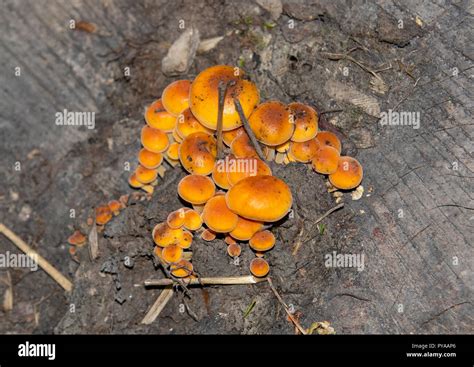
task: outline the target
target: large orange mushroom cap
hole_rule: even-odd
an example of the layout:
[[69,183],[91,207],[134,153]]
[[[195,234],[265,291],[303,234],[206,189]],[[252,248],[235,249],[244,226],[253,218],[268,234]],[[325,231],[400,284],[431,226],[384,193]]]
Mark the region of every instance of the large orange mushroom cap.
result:
[[316,154],[312,160],[312,165],[315,171],[322,174],[331,174],[336,172],[340,158],[340,154],[338,150],[329,145],[322,145],[318,150]]
[[229,84],[225,100],[223,114],[223,131],[232,130],[242,125],[237,111],[234,104],[233,98],[239,99],[245,116],[248,117],[259,102],[260,98],[258,90],[255,84],[243,78],[244,73],[240,68],[224,65],[216,65],[203,70],[195,79],[191,85],[190,94],[190,108],[195,117],[205,126],[213,130],[217,130],[218,100],[218,91],[219,83],[225,83],[234,82],[234,86]]
[[292,137],[295,126],[291,116],[290,109],[279,101],[270,101],[261,104],[256,108],[249,118],[249,124],[254,133],[257,140],[269,146],[277,146],[286,142]]
[[177,118],[176,131],[182,139],[193,133],[198,132],[203,132],[207,133],[211,135],[214,134],[212,130],[207,128],[200,123],[194,116],[189,108],[181,113]]
[[144,147],[149,151],[156,153],[160,153],[166,150],[169,145],[169,141],[167,135],[162,131],[158,129],[152,128],[148,126],[144,126],[141,131],[141,142]]
[[145,112],[145,120],[148,125],[152,128],[159,129],[165,132],[171,132],[174,128],[176,124],[176,117],[165,110],[163,105],[161,99],[159,99],[148,106]]
[[293,202],[291,191],[287,184],[279,178],[272,176],[252,176],[244,179],[240,181],[229,190],[226,195],[226,201],[229,208],[235,213],[245,218],[258,221],[269,222],[274,222],[279,220],[285,216],[290,210]]
[[178,80],[170,84],[163,90],[162,97],[162,102],[164,107],[168,112],[176,117],[186,109],[189,107],[189,95],[191,83],[189,80]]
[[227,233],[232,231],[237,225],[238,220],[238,216],[228,208],[224,195],[216,195],[207,202],[202,213],[202,218],[205,224],[213,231],[219,233]]
[[211,173],[214,167],[216,155],[217,155],[217,147],[215,138],[208,134],[201,132],[197,132],[191,134],[184,139],[179,148],[179,156],[182,166],[190,173],[202,175],[207,175]]
[[329,180],[332,185],[339,189],[348,190],[352,189],[356,187],[361,183],[363,176],[363,171],[362,167],[358,161],[354,158],[347,156],[341,156],[339,160],[337,169],[334,173],[329,175]]
[[152,235],[155,244],[161,247],[167,247],[178,243],[184,236],[184,232],[182,228],[173,229],[168,226],[166,222],[163,222],[158,224],[153,228]]
[[213,197],[215,193],[215,186],[214,182],[210,178],[206,176],[196,175],[188,175],[181,179],[178,185],[178,193],[181,198],[186,201],[192,204],[198,205],[206,203],[209,199]]
[[303,142],[312,139],[317,135],[318,129],[318,116],[315,110],[311,107],[307,105],[300,103],[296,102],[288,105],[293,116],[293,120],[295,124],[295,129],[293,134],[291,140],[295,142]]

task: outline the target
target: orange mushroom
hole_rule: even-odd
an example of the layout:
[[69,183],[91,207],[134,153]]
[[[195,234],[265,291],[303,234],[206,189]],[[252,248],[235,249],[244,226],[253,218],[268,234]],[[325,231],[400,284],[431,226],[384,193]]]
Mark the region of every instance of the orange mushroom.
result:
[[215,186],[214,182],[210,178],[206,176],[196,175],[188,175],[182,178],[178,184],[178,193],[181,198],[186,201],[192,204],[198,205],[206,203],[209,199],[213,197],[215,193]]
[[157,176],[157,171],[154,169],[149,169],[140,165],[136,168],[135,172],[135,176],[137,180],[143,184],[148,184],[156,180]]
[[307,141],[314,138],[317,134],[318,130],[318,116],[315,110],[311,107],[307,105],[300,103],[297,102],[289,104],[290,111],[293,116],[293,121],[295,125],[295,129],[293,134],[291,140],[295,142],[302,142]]
[[234,139],[241,135],[245,133],[245,131],[243,127],[242,126],[232,130],[226,131],[224,131],[222,135],[224,143],[229,147],[230,147]]
[[141,149],[138,155],[139,164],[148,169],[154,169],[161,165],[162,161],[163,161],[163,157],[162,153],[156,153],[146,150],[148,149],[142,148],[144,149]]
[[259,157],[247,134],[246,133],[242,133],[235,138],[230,146],[232,153],[235,157],[241,158],[254,157]]
[[169,144],[168,136],[162,131],[158,129],[152,128],[148,126],[144,126],[141,131],[141,143],[147,150],[155,153],[159,153],[163,152],[168,148]]
[[212,135],[214,131],[202,125],[194,116],[189,108],[181,113],[177,118],[176,131],[179,136],[184,139],[189,135],[196,132],[203,132]]
[[249,242],[249,246],[254,250],[260,252],[264,252],[269,250],[273,248],[275,244],[275,237],[272,232],[268,231],[269,230],[266,230],[258,232],[254,235],[253,235]]
[[119,214],[119,213],[122,208],[122,204],[117,200],[112,200],[108,202],[108,206],[109,208],[115,216]]
[[212,241],[216,238],[216,234],[214,231],[207,229],[205,229],[201,234],[201,239],[208,242]]
[[202,218],[205,224],[213,231],[219,233],[227,233],[232,231],[237,225],[238,217],[236,214],[229,210],[224,195],[216,195],[207,202],[202,213]]
[[167,247],[166,247],[162,250],[161,257],[165,262],[169,264],[171,263],[175,263],[179,262],[182,258],[183,254],[183,249],[180,247],[176,245],[171,245]]
[[95,211],[96,215],[96,223],[99,225],[104,225],[112,219],[112,213],[110,209],[107,205],[103,205],[105,206],[101,206],[97,207]]
[[169,147],[167,151],[166,152],[167,157],[172,160],[174,161],[178,161],[179,159],[179,150],[180,144],[176,142],[173,142]]
[[217,150],[216,141],[214,137],[208,134],[201,132],[197,132],[189,135],[182,142],[179,149],[179,158],[184,169],[190,173],[202,175],[207,175],[211,173],[214,167]]
[[290,148],[287,155],[296,161],[305,163],[310,162],[317,152],[320,146],[318,140],[312,139],[307,141],[299,143],[297,142],[290,142]]
[[339,151],[331,146],[327,145],[322,145],[318,150],[316,154],[312,160],[312,165],[315,171],[322,174],[331,174],[336,172],[338,166],[339,158],[340,160],[340,155]]
[[329,180],[332,185],[339,189],[348,190],[352,189],[356,187],[361,183],[363,176],[363,171],[362,167],[358,161],[354,158],[347,156],[341,156],[339,160],[338,165],[336,172],[329,175]]
[[244,79],[244,73],[240,68],[224,65],[216,65],[202,71],[195,79],[191,85],[190,96],[190,108],[195,117],[206,127],[213,130],[217,130],[218,100],[218,94],[219,84],[226,84],[228,87],[226,97],[224,101],[223,119],[222,120],[223,131],[233,130],[241,125],[240,119],[234,105],[233,98],[239,99],[241,103],[245,116],[248,117],[258,103],[260,98],[258,90],[254,83]]
[[167,223],[170,228],[175,229],[181,228],[184,224],[185,220],[185,210],[186,209],[182,208],[177,210],[170,213],[169,214],[167,218]]
[[152,128],[158,129],[167,132],[172,132],[176,124],[176,117],[166,111],[160,99],[151,104],[146,110],[145,115],[145,120],[148,125]]
[[265,163],[261,160],[257,158],[233,158],[228,160],[229,164],[227,175],[228,181],[231,186],[233,186],[243,179],[248,177],[266,175],[272,176],[271,168]]
[[176,117],[189,107],[189,97],[191,82],[188,80],[179,80],[170,84],[163,90],[162,97],[162,101],[163,105],[168,112]]
[[296,125],[293,123],[289,108],[280,102],[276,101],[269,101],[259,105],[249,117],[249,124],[254,133],[257,140],[269,146],[278,146],[288,141],[292,136]]
[[193,265],[188,261],[183,259],[175,263],[171,264],[170,269],[171,274],[176,277],[181,278],[187,277],[192,275],[193,273]]
[[246,178],[240,181],[229,190],[226,195],[226,202],[231,211],[245,218],[258,221],[269,222],[274,222],[279,220],[285,216],[291,208],[293,200],[291,192],[287,184],[280,179],[273,176],[256,176]]
[[193,236],[192,233],[186,230],[184,230],[183,233],[183,238],[177,242],[177,246],[178,246],[183,249],[189,249],[191,246],[193,240]]
[[189,230],[191,231],[195,231],[201,228],[203,222],[199,213],[192,209],[189,209],[185,211],[185,216],[184,227]]
[[182,228],[174,229],[170,228],[166,222],[158,224],[153,228],[152,235],[155,244],[161,247],[167,247],[171,245],[176,244],[183,238],[183,234],[184,232]]
[[262,258],[255,258],[251,261],[250,266],[250,270],[252,274],[256,277],[265,277],[269,272],[270,267],[269,266],[267,262]]
[[227,252],[230,257],[234,258],[240,256],[241,252],[241,246],[236,243],[233,243],[227,246]]
[[78,230],[77,230],[68,238],[67,242],[71,245],[76,246],[82,246],[85,244],[87,237],[84,235]]
[[237,225],[229,234],[229,235],[238,240],[243,241],[247,241],[251,239],[254,234],[261,230],[263,226],[263,222],[259,221],[250,220],[239,216],[238,220]]
[[329,145],[338,150],[339,154],[341,151],[342,146],[340,141],[338,137],[333,133],[329,131],[321,131],[317,134],[316,138],[319,142],[321,146]]
[[215,164],[214,168],[212,172],[212,178],[216,185],[225,190],[229,189],[230,188],[230,184],[227,175],[227,167],[225,163],[225,160],[218,160]]
[[135,172],[129,176],[128,182],[131,187],[136,188],[141,188],[145,185],[144,184],[140,182],[137,178],[137,176]]

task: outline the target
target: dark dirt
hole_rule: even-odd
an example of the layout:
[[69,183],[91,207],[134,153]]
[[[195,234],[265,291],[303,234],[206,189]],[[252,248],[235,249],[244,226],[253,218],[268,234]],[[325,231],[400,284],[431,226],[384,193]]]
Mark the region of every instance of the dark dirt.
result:
[[[300,312],[303,326],[327,319],[338,333],[472,333],[472,230],[473,185],[472,180],[472,45],[472,9],[461,2],[443,6],[415,1],[407,7],[391,1],[380,2],[352,1],[344,4],[331,1],[301,2],[284,1],[283,13],[274,24],[269,14],[252,1],[224,2],[190,1],[138,3],[121,0],[107,6],[87,1],[68,9],[58,2],[30,3],[26,20],[24,6],[9,0],[0,20],[1,48],[0,61],[14,69],[20,59],[24,77],[1,76],[0,121],[2,141],[0,153],[0,219],[74,282],[74,291],[68,296],[42,271],[32,273],[24,269],[8,269],[13,279],[14,308],[0,317],[0,333],[294,333],[294,329],[267,285],[194,288],[186,302],[198,321],[182,310],[183,294],[174,296],[155,323],[145,326],[139,323],[160,292],[156,289],[143,289],[143,280],[164,275],[152,260],[151,228],[180,206],[175,187],[183,173],[179,168],[167,172],[150,201],[135,200],[107,225],[99,240],[99,259],[90,261],[87,246],[80,251],[76,262],[68,255],[67,237],[77,228],[88,234],[86,222],[94,207],[132,191],[127,184],[127,163],[135,167],[144,107],[159,96],[164,86],[177,78],[167,78],[160,72],[160,61],[181,31],[177,24],[180,19],[198,28],[202,38],[225,36],[215,49],[196,56],[189,72],[178,78],[191,78],[208,66],[224,63],[241,66],[260,88],[263,100],[299,101],[311,104],[323,113],[321,127],[338,132],[345,153],[358,157],[364,167],[364,197],[354,202],[348,193],[344,194],[345,207],[324,219],[325,234],[317,233],[292,257],[292,246],[303,222],[306,229],[329,208],[335,206],[334,198],[327,192],[324,179],[303,165],[291,165],[273,172],[290,184],[296,200],[294,215],[273,229],[279,243],[268,256],[274,283],[286,302]],[[252,254],[245,245],[239,266],[231,263],[222,240],[207,243],[196,238],[192,246],[194,268],[204,276],[246,274]],[[380,126],[375,117],[379,111],[394,109],[422,112],[422,128]],[[96,129],[54,126],[54,113],[63,109],[97,112]],[[325,268],[323,258],[330,252],[366,254],[366,270]],[[379,72],[385,85],[376,85],[371,75],[349,60],[329,60],[327,53],[344,53],[356,47],[350,56]],[[92,33],[64,29],[71,16],[96,24],[98,32]],[[0,251],[18,251],[0,235]],[[256,306],[246,318],[242,314],[254,300]],[[123,76],[123,67],[130,67],[131,76]],[[453,161],[460,166],[458,173],[451,170]],[[423,26],[416,25],[415,16],[423,18]],[[21,172],[13,169],[16,161],[21,162]],[[452,67],[457,67],[460,75],[452,77]],[[398,19],[404,20],[404,29],[398,28]],[[0,296],[7,288],[0,281]],[[453,257],[461,260],[454,266]]]

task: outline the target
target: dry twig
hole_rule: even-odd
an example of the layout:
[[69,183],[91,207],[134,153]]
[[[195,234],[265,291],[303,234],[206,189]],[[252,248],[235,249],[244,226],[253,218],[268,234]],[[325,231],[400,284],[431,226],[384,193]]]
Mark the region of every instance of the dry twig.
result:
[[143,324],[151,324],[159,315],[169,301],[172,297],[174,292],[172,284],[166,287],[160,294],[154,303],[141,322]]
[[[256,278],[250,275],[245,276],[229,277],[201,277],[193,279],[180,280],[187,285],[237,285],[254,284],[262,282],[266,280],[266,278]],[[165,278],[163,279],[154,279],[146,280],[144,283],[145,286],[167,286],[171,285],[176,284],[176,280]]]

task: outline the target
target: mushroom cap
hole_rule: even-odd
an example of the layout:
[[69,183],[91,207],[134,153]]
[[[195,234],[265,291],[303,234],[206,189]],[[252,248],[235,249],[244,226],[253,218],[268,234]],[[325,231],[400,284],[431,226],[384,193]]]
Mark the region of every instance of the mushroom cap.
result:
[[178,193],[181,198],[189,203],[198,205],[206,203],[209,199],[213,197],[215,193],[215,186],[214,182],[210,178],[206,176],[196,175],[188,175],[183,177],[178,184]]
[[193,274],[193,267],[192,263],[186,260],[182,259],[176,263],[171,264],[170,269],[171,274],[176,277],[181,278],[183,278],[189,276]]
[[241,126],[237,128],[232,130],[224,131],[222,135],[223,141],[228,147],[230,147],[234,139],[244,133],[245,133],[245,129]]
[[221,160],[216,161],[216,162],[212,172],[212,178],[216,185],[225,190],[229,189],[231,186],[228,179],[227,174],[227,168],[225,164],[222,164],[223,160]]
[[161,99],[154,101],[151,105],[146,108],[145,115],[145,120],[148,126],[152,128],[158,129],[167,132],[171,132],[174,128],[176,124],[176,117],[166,111],[162,103]]
[[138,180],[135,172],[129,176],[128,182],[131,187],[136,188],[140,188],[144,186],[144,184],[143,184],[139,181]]
[[189,230],[191,231],[195,231],[201,228],[203,222],[201,217],[199,213],[192,209],[189,209],[185,211],[185,216],[184,227]]
[[226,83],[233,82],[236,84],[228,86],[227,92],[224,104],[223,119],[223,131],[233,130],[242,124],[234,104],[233,98],[239,99],[245,116],[248,117],[260,100],[259,92],[255,84],[247,80],[243,79],[244,73],[240,68],[224,65],[215,65],[204,70],[196,77],[191,86],[190,95],[190,107],[195,117],[205,126],[213,130],[217,130],[218,100],[218,87],[220,82]]
[[227,252],[230,257],[234,258],[240,256],[241,252],[241,247],[240,245],[236,243],[233,243],[227,246]]
[[227,174],[228,181],[231,186],[233,186],[243,179],[249,177],[264,175],[272,176],[272,172],[269,166],[261,160],[257,158],[232,158],[228,160],[229,167]]
[[84,235],[78,230],[77,230],[68,238],[67,242],[71,245],[77,246],[81,246],[85,243],[87,239],[85,235]]
[[342,146],[340,141],[338,137],[333,133],[329,131],[321,131],[317,134],[316,138],[319,142],[321,146],[328,145],[338,150],[339,154],[341,151]]
[[263,222],[259,221],[250,220],[239,216],[237,224],[233,231],[230,232],[229,235],[238,240],[243,241],[247,241],[251,239],[254,234],[261,230],[263,226]]
[[173,160],[179,160],[179,151],[180,143],[174,142],[169,146],[169,147],[166,152],[166,153],[168,157],[169,158]]
[[144,126],[141,131],[141,142],[144,147],[148,150],[155,153],[160,153],[166,150],[169,145],[169,141],[167,135],[162,131],[158,129],[152,128],[148,126]]
[[112,216],[112,212],[108,206],[109,205],[104,205],[96,208],[95,212],[96,216],[96,223],[99,225],[104,225],[111,220]]
[[177,244],[183,237],[183,232],[184,232],[181,228],[175,229],[170,228],[166,222],[163,222],[158,224],[153,228],[152,235],[155,244],[161,247],[167,247],[171,245]]
[[295,102],[288,105],[293,116],[293,120],[295,125],[295,129],[293,134],[291,140],[295,142],[303,142],[312,139],[317,135],[318,129],[318,116],[315,110],[311,107],[302,103]]
[[296,161],[306,163],[312,160],[312,159],[316,154],[320,146],[318,141],[316,139],[312,139],[304,142],[290,142],[290,148],[288,152],[288,156],[289,156]]
[[213,130],[209,129],[201,124],[194,116],[189,108],[187,108],[177,117],[176,130],[180,137],[184,138],[193,133],[198,132],[204,132],[211,135],[213,134]]
[[322,174],[331,174],[336,172],[338,166],[339,158],[340,160],[340,155],[339,151],[331,146],[327,145],[322,145],[318,150],[316,154],[312,160],[312,166],[315,171]]
[[256,233],[252,237],[249,242],[249,246],[254,250],[256,251],[263,252],[267,251],[273,248],[276,242],[275,237],[272,232],[268,230],[264,230]]
[[239,158],[254,157],[258,156],[256,151],[250,140],[250,139],[246,133],[241,133],[239,136],[235,137],[230,146],[233,155]]
[[154,169],[161,165],[162,161],[163,161],[163,157],[162,153],[155,153],[150,151],[145,148],[142,148],[139,153],[138,158],[139,164],[148,169]]
[[205,224],[213,231],[219,233],[227,233],[232,231],[236,227],[238,219],[238,216],[228,208],[224,195],[216,195],[207,202],[202,213],[202,218]]
[[360,163],[354,158],[347,156],[341,156],[339,160],[337,170],[333,173],[329,175],[329,180],[332,185],[339,189],[348,190],[352,189],[356,187],[361,183],[363,176],[363,169]]
[[276,146],[284,143],[289,140],[292,136],[296,125],[293,123],[289,108],[280,102],[276,101],[270,101],[260,104],[249,117],[249,124],[253,131],[257,140],[269,146]]
[[208,242],[211,241],[213,241],[216,237],[216,233],[211,230],[207,229],[205,229],[201,234],[201,239],[202,239]]
[[175,229],[181,228],[184,224],[185,220],[185,210],[186,209],[183,208],[170,212],[167,218],[167,223],[170,228]]
[[112,211],[114,215],[118,215],[120,210],[122,209],[122,204],[117,200],[110,200],[107,205],[108,205],[109,209]]
[[176,245],[171,245],[167,247],[166,247],[162,250],[161,257],[165,262],[169,264],[171,263],[175,263],[181,260],[182,258],[183,253],[183,249],[180,247]]
[[156,180],[157,176],[157,171],[154,169],[150,169],[146,168],[139,164],[135,171],[136,179],[143,184],[147,184],[152,182]]
[[189,249],[191,246],[193,240],[193,236],[192,233],[186,230],[184,230],[183,233],[183,237],[182,239],[178,241],[177,246],[178,246],[183,249]]
[[266,276],[269,272],[270,268],[268,263],[262,258],[257,257],[252,260],[250,264],[250,270],[252,274],[256,277],[262,277]]
[[214,167],[216,155],[217,155],[217,147],[215,138],[211,135],[201,132],[197,132],[189,135],[182,142],[179,149],[179,156],[182,166],[190,173],[202,175],[207,175],[211,173]]
[[162,97],[162,102],[164,107],[168,112],[176,117],[186,109],[189,107],[189,97],[191,82],[188,80],[178,80],[170,84],[163,90]]
[[235,213],[245,218],[258,221],[269,222],[274,222],[279,220],[285,216],[291,208],[293,201],[291,191],[287,184],[277,177],[271,176],[252,176],[244,179],[240,181],[229,190],[226,195],[226,201],[229,208]]
[[237,244],[236,240],[232,237],[230,235],[226,235],[224,239],[224,241],[227,245],[236,244]]

